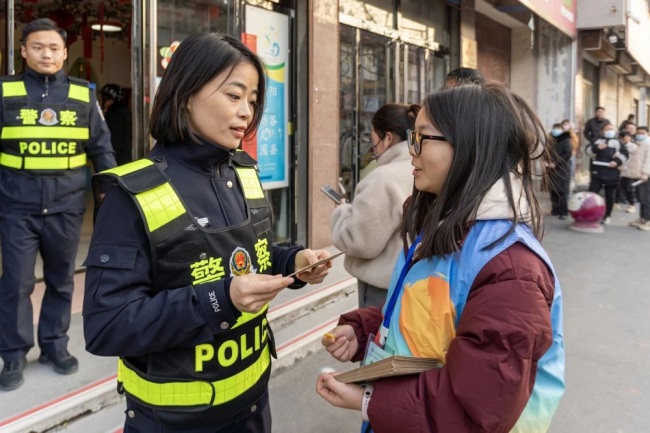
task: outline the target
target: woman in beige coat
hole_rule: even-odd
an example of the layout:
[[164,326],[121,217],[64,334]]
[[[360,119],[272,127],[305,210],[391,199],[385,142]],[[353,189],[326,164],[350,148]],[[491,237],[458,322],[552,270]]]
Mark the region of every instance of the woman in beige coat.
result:
[[335,210],[332,217],[332,234],[333,244],[341,250],[350,249],[345,258],[345,269],[358,279],[359,307],[380,306],[384,303],[394,262],[402,246],[399,230],[403,212],[403,203],[412,192],[413,182],[411,160],[406,142],[406,129],[413,129],[415,120],[420,109],[419,105],[386,104],[373,115],[371,136],[377,167],[372,171],[356,186],[353,203],[341,203]]

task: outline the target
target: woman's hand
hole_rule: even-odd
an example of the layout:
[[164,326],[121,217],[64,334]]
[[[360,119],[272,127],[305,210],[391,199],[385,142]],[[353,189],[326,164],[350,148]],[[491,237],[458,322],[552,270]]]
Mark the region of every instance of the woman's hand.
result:
[[275,297],[279,292],[294,282],[294,278],[277,275],[271,275],[250,273],[242,276],[237,276],[233,278],[230,286],[230,297],[235,307],[241,312],[256,313]]
[[[295,269],[298,270],[317,262],[330,256],[328,252],[324,250],[317,250],[305,249],[297,252],[295,259]],[[297,278],[308,283],[313,284],[321,283],[328,274],[329,270],[332,266],[331,260],[325,263],[296,274]]]
[[323,373],[317,378],[316,390],[319,395],[334,406],[347,409],[351,409],[361,411],[363,395],[363,388],[355,384],[345,384],[337,381],[332,373]]
[[351,325],[342,325],[336,327],[330,331],[322,338],[321,343],[334,358],[342,362],[347,362],[355,355],[358,349],[358,341],[355,332]]

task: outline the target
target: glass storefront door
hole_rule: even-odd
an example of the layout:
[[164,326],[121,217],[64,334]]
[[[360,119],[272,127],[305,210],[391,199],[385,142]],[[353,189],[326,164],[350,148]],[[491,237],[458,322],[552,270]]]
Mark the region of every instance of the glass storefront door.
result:
[[353,199],[355,186],[376,166],[371,141],[372,118],[377,109],[388,103],[420,104],[426,93],[441,87],[449,67],[448,56],[436,56],[434,51],[402,42],[358,28],[340,24],[340,117],[339,172],[340,188],[348,200]]
[[340,53],[340,153],[340,182],[347,199],[351,199],[356,185],[375,165],[371,139],[371,121],[374,114],[379,107],[394,99],[395,78],[394,73],[395,45],[392,39],[341,24]]

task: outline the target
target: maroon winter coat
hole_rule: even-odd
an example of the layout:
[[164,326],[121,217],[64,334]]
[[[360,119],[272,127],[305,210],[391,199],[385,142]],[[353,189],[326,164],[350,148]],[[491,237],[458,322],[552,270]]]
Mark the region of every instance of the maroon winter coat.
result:
[[[445,366],[419,374],[379,380],[375,383],[367,414],[375,433],[422,433],[509,432],[518,419],[532,393],[538,361],[552,344],[552,331],[549,313],[554,293],[554,278],[552,272],[538,256],[521,243],[516,243],[502,252],[485,265],[474,281],[458,324],[457,334],[450,344]],[[354,328],[360,347],[352,361],[362,360],[368,333],[376,333],[383,317],[379,308],[367,308],[353,311],[342,316],[338,324],[349,324]]]

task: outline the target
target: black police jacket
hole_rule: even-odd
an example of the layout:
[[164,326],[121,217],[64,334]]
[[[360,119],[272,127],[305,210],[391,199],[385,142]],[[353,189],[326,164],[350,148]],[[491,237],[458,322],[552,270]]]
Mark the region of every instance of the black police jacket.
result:
[[[151,251],[143,220],[131,196],[120,187],[115,186],[109,190],[98,211],[86,265],[86,282],[83,312],[86,349],[93,354],[107,356],[136,357],[180,347],[188,347],[212,341],[215,334],[226,332],[222,327],[223,321],[232,326],[240,315],[232,303],[229,293],[231,277],[194,286],[189,285],[159,292],[152,287]],[[169,146],[156,144],[149,158],[164,158],[167,164],[166,174],[174,180],[174,186],[193,215],[214,230],[242,223],[247,218],[245,202],[234,169],[228,163],[230,151],[206,142],[195,143],[191,142]],[[288,274],[294,271],[295,256],[302,247],[285,247],[273,246],[272,274]],[[167,414],[166,419],[186,420],[187,413]],[[224,307],[215,313],[209,292],[216,294],[216,302]],[[101,257],[106,255],[114,259],[102,263]]]
[[[40,176],[29,172],[0,167],[0,209],[5,213],[48,214],[85,208],[83,198],[87,179],[85,168],[57,176]],[[86,154],[93,164],[95,171],[102,171],[116,166],[108,128],[103,118],[94,92],[91,93],[89,120],[90,137],[86,144]],[[62,103],[68,96],[69,80],[62,70],[50,75],[41,74],[27,67],[23,77],[28,96],[32,101],[43,103]],[[0,104],[0,129],[4,122],[3,104]],[[0,98],[2,89],[0,85]]]

